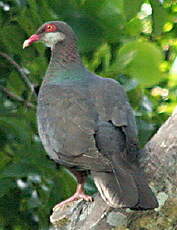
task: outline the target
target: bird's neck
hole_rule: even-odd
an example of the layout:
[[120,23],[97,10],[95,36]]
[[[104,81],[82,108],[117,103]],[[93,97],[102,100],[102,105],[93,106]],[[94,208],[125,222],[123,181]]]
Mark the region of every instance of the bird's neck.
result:
[[50,81],[50,82],[59,83],[65,81],[78,80],[83,76],[85,75],[81,73],[85,70],[85,69],[83,65],[82,64],[81,59],[76,47],[75,41],[71,41],[67,40],[63,42],[59,42],[50,50],[52,50],[51,57],[46,76],[46,79]]

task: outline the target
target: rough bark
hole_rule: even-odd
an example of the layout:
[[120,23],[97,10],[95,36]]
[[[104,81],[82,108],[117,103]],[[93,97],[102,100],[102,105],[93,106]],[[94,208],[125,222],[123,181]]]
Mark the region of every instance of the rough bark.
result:
[[169,119],[164,123],[158,131],[146,145],[142,151],[141,156],[141,165],[145,170],[151,186],[157,196],[160,206],[156,210],[150,211],[132,211],[128,209],[113,209],[108,207],[101,198],[99,194],[95,195],[94,202],[77,201],[64,209],[57,210],[51,215],[50,220],[53,225],[55,230],[119,230],[127,229],[136,230],[140,229],[147,230],[177,230],[177,107],[176,109]]

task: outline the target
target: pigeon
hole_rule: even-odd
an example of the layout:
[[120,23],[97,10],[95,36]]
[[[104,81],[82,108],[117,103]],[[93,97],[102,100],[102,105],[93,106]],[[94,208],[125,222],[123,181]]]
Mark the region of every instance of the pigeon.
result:
[[45,23],[38,29],[36,33],[23,42],[23,49],[29,46],[33,43],[39,41],[43,42],[46,46],[51,48],[51,59],[40,89],[38,97],[37,115],[38,131],[43,145],[50,158],[58,164],[63,166],[70,170],[77,179],[78,185],[74,195],[56,205],[54,209],[62,207],[76,200],[81,199],[88,201],[93,201],[92,196],[87,195],[84,190],[84,185],[87,175],[90,173],[102,198],[110,207],[117,208],[130,208],[136,210],[142,210],[153,209],[159,206],[154,194],[148,185],[145,175],[139,164],[139,152],[136,124],[132,109],[128,101],[127,96],[123,88],[117,81],[110,78],[104,78],[88,71],[84,66],[81,60],[77,47],[77,38],[71,27],[66,23],[62,21],[50,21]]

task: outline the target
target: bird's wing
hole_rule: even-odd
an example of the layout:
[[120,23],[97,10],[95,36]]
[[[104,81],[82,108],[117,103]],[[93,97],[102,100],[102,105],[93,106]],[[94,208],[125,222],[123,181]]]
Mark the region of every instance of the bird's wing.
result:
[[[138,142],[137,133],[137,129],[135,119],[132,108],[131,107],[128,101],[127,96],[124,91],[122,87],[116,82],[114,90],[113,90],[115,94],[115,101],[117,101],[119,100],[121,104],[120,106],[116,106],[113,108],[112,119],[113,124],[118,127],[122,130],[125,136],[126,144],[126,148],[127,158],[131,161],[136,160],[137,156],[139,153]],[[118,110],[119,112],[121,107],[122,109],[121,118],[120,116]],[[125,125],[120,125],[118,124],[125,123]],[[116,91],[118,91],[120,92],[116,94]]]
[[114,126],[120,129],[123,133],[126,141],[127,157],[129,157],[129,160],[132,160],[137,157],[138,151],[138,145],[137,130],[135,120],[133,113],[133,111],[128,101],[127,96],[124,91],[121,85],[116,81],[112,79],[104,79],[97,77],[96,84],[92,84],[91,94],[95,101],[95,105],[99,115],[99,120],[103,121],[107,121],[111,122]]
[[[38,106],[38,122],[39,132],[44,145],[51,158],[52,158],[64,165],[73,166],[77,166],[80,168],[87,169],[110,170],[110,167],[107,163],[107,161],[98,150],[96,144],[94,135],[95,133],[98,116],[95,106],[89,94],[88,87],[84,85],[80,84],[81,85],[68,85],[60,87],[61,86],[48,86],[43,89],[45,93],[43,95],[50,95],[50,98],[42,99],[41,101]],[[42,92],[40,96],[42,98]]]
[[[91,172],[97,187],[103,199],[112,207],[127,207],[141,209],[147,209],[157,207],[157,203],[156,199],[148,185],[142,171],[139,169],[137,156],[138,154],[138,146],[136,125],[132,110],[129,104],[126,96],[121,86],[116,82],[110,79],[106,79],[105,81],[100,81],[103,87],[97,87],[94,97],[96,98],[98,110],[101,118],[98,123],[97,130],[95,137],[97,147],[104,157],[108,159],[112,168],[112,172],[93,170]],[[99,96],[102,95],[102,98]]]

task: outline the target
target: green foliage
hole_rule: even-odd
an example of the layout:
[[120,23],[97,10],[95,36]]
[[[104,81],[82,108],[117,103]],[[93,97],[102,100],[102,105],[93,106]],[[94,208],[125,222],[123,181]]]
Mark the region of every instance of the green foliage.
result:
[[154,35],[160,35],[162,33],[164,25],[166,25],[164,24],[170,20],[170,18],[167,10],[165,10],[161,4],[159,4],[161,3],[155,0],[151,0],[150,2],[152,6],[153,11],[152,13],[153,23],[152,28],[153,26],[153,31],[152,31]]
[[[162,60],[162,55],[160,50],[152,43],[145,41],[146,42],[138,41],[131,41],[122,46],[119,50],[118,55],[118,63],[116,64],[120,65],[120,70],[122,67],[122,72],[127,75],[129,75],[135,78],[144,86],[151,86],[162,79],[162,72],[161,72],[159,67]],[[141,77],[144,76],[144,78]]]
[[[63,20],[70,24],[77,34],[79,46],[84,64],[92,71],[103,76],[114,78],[122,84],[127,92],[135,113],[139,130],[141,146],[146,143],[172,111],[176,104],[177,81],[176,58],[177,45],[175,20],[177,9],[175,1],[167,0],[162,1],[152,0],[134,0],[132,5],[132,0],[103,0],[99,1],[91,0],[53,0],[49,2],[45,0],[16,0],[12,1],[4,0],[0,5],[0,88],[0,198],[0,230],[48,229],[48,217],[53,206],[73,193],[76,185],[72,176],[62,167],[57,168],[54,162],[48,159],[39,139],[36,126],[36,96],[32,92],[32,88],[38,89],[45,72],[49,60],[50,52],[41,44],[35,44],[26,50],[22,50],[23,41],[33,34],[43,22],[51,20]],[[86,190],[90,193],[96,191],[89,177]]]

